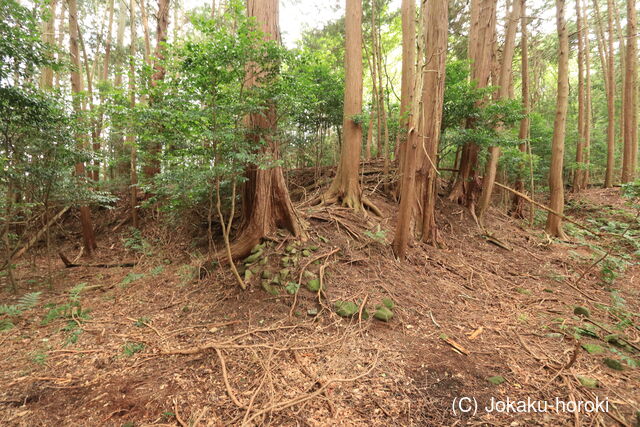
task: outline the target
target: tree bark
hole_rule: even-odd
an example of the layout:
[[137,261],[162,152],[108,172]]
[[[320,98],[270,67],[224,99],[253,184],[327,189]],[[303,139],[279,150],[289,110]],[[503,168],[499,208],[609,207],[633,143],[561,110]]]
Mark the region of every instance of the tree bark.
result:
[[[513,0],[511,11],[507,18],[507,22],[505,30],[505,38],[503,52],[498,79],[498,99],[508,99],[510,96],[511,76],[515,46],[515,39],[517,27],[521,12],[521,4],[520,0]],[[478,219],[482,222],[487,209],[490,204],[497,172],[498,162],[500,154],[500,146],[494,146],[489,148],[489,156],[487,161],[483,178],[483,187],[479,203],[479,212]]]
[[[161,63],[165,58],[164,53],[164,45],[167,41],[170,9],[170,0],[158,0],[157,28],[156,33],[157,38],[155,52],[155,57],[153,65],[154,71],[151,80],[152,87],[156,87],[164,78],[166,72]],[[147,149],[149,159],[143,168],[144,175],[148,178],[152,178],[160,172],[160,158],[162,147],[159,141],[153,141]],[[155,102],[152,96],[151,103]]]
[[422,93],[422,111],[424,123],[422,127],[424,134],[422,144],[426,152],[426,160],[422,166],[423,170],[421,175],[425,177],[422,200],[423,209],[422,220],[422,241],[437,244],[437,227],[435,219],[435,206],[437,195],[437,182],[438,178],[437,159],[443,110],[448,36],[448,0],[428,0],[424,20],[426,65]]
[[[126,141],[130,148],[130,204],[132,225],[135,229],[139,227],[137,204],[137,189],[138,185],[137,172],[137,156],[136,137],[134,133],[134,129],[130,128],[127,134]],[[135,61],[137,36],[135,18],[136,18],[135,9],[135,0],[130,0],[130,56],[130,67],[129,88],[130,108],[134,109],[136,104],[135,83]]]
[[596,22],[598,47],[605,83],[605,90],[607,102],[607,155],[604,188],[611,188],[613,185],[615,162],[615,98],[616,86],[613,41],[615,36],[613,22],[613,0],[607,0],[607,38],[605,40],[598,0],[593,0],[594,8],[596,15]]
[[107,37],[105,43],[105,53],[103,63],[103,71],[101,77],[103,81],[107,81],[109,76],[109,68],[111,55],[112,43],[112,33],[114,13],[114,0],[109,0],[109,13],[107,33]]
[[[468,52],[469,57],[472,62],[471,77],[477,84],[477,88],[485,88],[489,83],[491,72],[491,64],[496,18],[496,0],[471,0],[471,23]],[[471,141],[464,145],[462,152],[459,171],[449,196],[450,200],[463,203],[470,208],[474,207],[479,185],[476,169],[479,147],[475,142]],[[470,128],[474,126],[474,119],[468,119],[466,125]]]
[[578,71],[578,91],[577,95],[578,107],[577,126],[578,130],[577,134],[576,151],[576,167],[573,173],[573,183],[572,188],[575,193],[581,191],[583,154],[584,142],[585,112],[585,89],[584,85],[585,73],[584,66],[585,62],[584,57],[584,37],[583,22],[581,6],[581,0],[576,0],[577,45],[578,49],[577,53]]
[[[419,139],[418,131],[419,127],[418,123],[421,119],[418,103],[413,104],[414,95],[413,90],[422,87],[422,72],[417,78],[421,80],[415,83],[415,5],[414,0],[403,0],[401,7],[402,31],[402,47],[403,51],[402,62],[401,103],[400,112],[401,126],[399,134],[400,153],[400,204],[394,239],[392,245],[395,256],[399,259],[405,259],[408,243],[411,238],[411,224],[413,217],[413,208],[416,198],[416,160],[420,152],[418,151]],[[412,109],[414,114],[409,114]]]
[[139,0],[140,4],[140,8],[143,27],[144,41],[144,60],[147,65],[151,65],[151,52],[150,35],[148,21],[148,16],[145,4],[146,0]]
[[[567,26],[565,19],[565,5],[564,0],[556,0],[557,18],[557,28],[559,40],[557,100],[552,143],[552,153],[549,177],[550,199],[550,209],[562,214],[564,209],[563,162],[569,87],[568,70],[568,58],[569,50]],[[562,217],[549,213],[547,218],[546,231],[553,236],[565,239],[565,234],[562,227]]]
[[[48,8],[48,13],[47,20],[42,23],[42,38],[44,42],[50,45],[55,45],[56,41],[55,36],[55,24],[57,0],[51,0],[47,6]],[[41,89],[52,89],[53,87],[54,72],[49,66],[42,69],[40,84]]]
[[626,64],[624,84],[624,122],[625,120],[624,133],[623,166],[621,180],[623,184],[635,180],[635,164],[637,156],[637,89],[636,85],[637,75],[637,42],[636,38],[637,26],[636,5],[635,0],[627,0],[627,31],[626,54]]
[[[81,68],[79,46],[78,23],[78,13],[76,0],[67,0],[69,17],[69,39],[71,62],[73,66],[71,73],[71,81],[72,93],[74,94],[73,101],[74,109],[77,115],[82,115],[82,104],[78,95],[83,92],[83,83],[81,73]],[[97,247],[92,222],[90,210],[88,206],[80,206],[80,218],[86,256],[90,256]],[[83,162],[78,162],[75,166],[75,173],[79,180],[86,180],[86,176],[85,167]],[[87,136],[83,134],[76,135],[78,149],[83,150],[87,148]]]
[[[528,139],[529,127],[529,112],[530,108],[529,81],[528,37],[527,30],[527,23],[526,0],[521,0],[521,92],[524,116],[520,122],[519,133],[519,139],[523,141]],[[525,200],[514,192],[511,211],[511,215],[516,218],[524,219],[524,205]],[[518,176],[515,183],[515,190],[520,193],[524,193],[524,165],[518,172]],[[527,152],[528,141],[519,144],[519,150],[523,153]]]
[[360,124],[354,119],[361,114],[363,85],[362,76],[362,5],[361,0],[346,0],[345,33],[345,84],[343,130],[343,139],[341,147],[341,154],[336,175],[330,186],[322,198],[324,203],[340,202],[344,205],[358,212],[366,205],[377,211],[362,195],[358,177],[360,150],[362,139],[362,130]]
[[584,167],[581,175],[580,188],[584,189],[588,188],[590,177],[590,161],[591,139],[592,110],[591,91],[591,63],[589,29],[588,12],[588,5],[587,0],[583,0],[584,2],[582,9],[583,17],[585,48],[584,54],[585,64],[585,122],[583,128],[583,147],[584,145],[583,159]]
[[[124,144],[124,140],[123,129],[119,125],[113,127],[110,137],[114,152],[116,157],[115,166],[115,174],[125,185],[130,179],[130,172],[131,168],[130,161],[130,152]],[[118,4],[118,21],[116,33],[116,41],[117,53],[125,52],[124,39],[126,24],[126,8],[124,0],[116,0]],[[114,81],[114,86],[119,89],[123,89],[124,60],[119,58],[114,62],[114,70],[115,74]]]
[[401,7],[402,33],[402,65],[401,88],[400,121],[400,128],[397,139],[399,174],[402,178],[403,173],[405,145],[407,140],[409,125],[409,114],[412,107],[413,97],[413,89],[415,76],[416,60],[415,0],[403,0]]
[[[250,164],[246,172],[246,181],[243,189],[241,233],[231,247],[232,257],[236,259],[246,256],[261,239],[271,233],[278,227],[288,229],[294,236],[298,236],[301,232],[297,217],[288,193],[281,166],[266,169]],[[247,117],[248,139],[258,147],[262,138],[265,142],[258,150],[265,158],[279,159],[279,147],[274,135],[277,125],[277,116],[275,107],[272,103],[264,113],[255,113]],[[256,18],[259,28],[264,34],[266,39],[280,41],[278,22],[278,0],[247,0],[247,15]],[[250,87],[257,84],[257,77],[261,71],[255,66],[249,66],[247,72],[246,85]],[[359,159],[359,149],[356,153],[356,159]]]

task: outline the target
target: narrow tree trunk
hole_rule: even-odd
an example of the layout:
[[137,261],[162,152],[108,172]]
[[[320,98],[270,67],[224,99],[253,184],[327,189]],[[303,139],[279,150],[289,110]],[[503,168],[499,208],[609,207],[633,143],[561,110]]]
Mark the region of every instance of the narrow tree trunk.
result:
[[[234,243],[231,250],[234,259],[245,257],[261,239],[279,227],[288,229],[295,237],[301,233],[297,217],[289,196],[281,166],[265,169],[251,164],[247,169],[243,193],[241,233]],[[279,147],[274,135],[277,124],[277,116],[275,107],[272,103],[264,113],[253,113],[247,119],[248,139],[258,147],[262,139],[267,142],[259,149],[264,156],[275,159],[279,159]],[[256,18],[258,25],[268,40],[280,40],[278,24],[278,0],[247,0],[247,15]],[[257,77],[261,71],[255,66],[251,66],[247,71],[246,86],[253,86],[257,84]],[[356,153],[356,162],[359,162],[359,144]]]
[[[94,110],[93,95],[93,81],[85,45],[80,28],[78,28],[78,37],[82,52],[84,66],[86,75],[87,87],[87,100],[91,113],[91,119],[89,120],[90,128],[90,132],[93,152],[98,156],[100,152],[101,147],[98,132],[98,121],[93,114]],[[92,180],[97,182],[99,178],[99,170],[100,164],[98,159],[96,158],[93,164],[93,170],[88,171],[88,175]]]
[[376,0],[371,0],[371,39],[372,43],[371,54],[371,61],[370,65],[372,82],[372,89],[376,110],[376,119],[377,123],[376,130],[376,158],[380,158],[383,152],[382,141],[382,115],[383,101],[381,97],[381,89],[378,82],[382,82],[378,77],[378,55],[376,31]]
[[580,188],[584,189],[588,188],[590,177],[590,161],[591,139],[592,110],[591,93],[591,64],[589,28],[587,0],[583,0],[584,2],[582,9],[583,14],[583,18],[585,49],[584,53],[585,67],[585,122],[583,128],[583,144],[584,148],[583,157],[584,168],[582,169],[581,180],[579,184]]
[[105,43],[105,52],[103,64],[103,71],[101,77],[103,81],[107,81],[109,76],[109,68],[111,55],[112,43],[112,31],[113,27],[114,7],[115,0],[109,0],[109,13],[107,33],[107,37]]
[[365,148],[365,156],[364,156],[367,161],[371,159],[371,148],[373,136],[373,120],[374,118],[373,107],[369,115],[369,121],[367,131],[367,136]]
[[403,0],[401,5],[402,33],[402,47],[403,51],[402,64],[402,77],[400,117],[401,121],[400,135],[399,140],[401,145],[400,152],[400,204],[394,239],[392,245],[393,251],[397,258],[405,259],[408,243],[411,239],[411,224],[413,217],[413,208],[416,198],[416,161],[419,154],[419,123],[422,117],[420,109],[420,103],[413,103],[415,89],[416,100],[422,94],[416,91],[422,87],[422,72],[416,78],[420,80],[415,82],[415,4],[413,0]]
[[[130,148],[130,204],[132,224],[133,228],[138,228],[139,224],[137,206],[137,188],[138,184],[137,173],[137,156],[136,137],[134,133],[134,128],[129,128],[126,139],[127,144]],[[137,35],[136,28],[135,0],[130,0],[130,48],[129,73],[130,71],[128,90],[129,88],[130,108],[134,110],[136,103],[135,86],[135,62]]]
[[[386,180],[388,176],[389,164],[389,135],[387,117],[387,104],[385,90],[385,86],[383,83],[383,63],[384,59],[382,49],[380,24],[379,21],[374,30],[372,28],[372,35],[376,41],[375,46],[377,51],[375,56],[377,60],[376,62],[378,79],[380,114],[382,127],[381,132],[384,139],[382,145],[383,167],[383,180]],[[376,0],[372,0],[372,4],[376,2]],[[385,183],[384,187],[387,187]]]
[[[508,99],[511,82],[511,76],[515,46],[515,39],[517,27],[521,12],[521,4],[520,0],[514,0],[512,3],[512,8],[510,13],[507,17],[504,46],[498,79],[498,99]],[[489,148],[489,154],[483,178],[483,187],[479,203],[479,220],[482,222],[487,209],[490,203],[496,177],[500,150],[500,146],[494,146]]]
[[635,166],[637,146],[637,90],[636,86],[637,72],[637,42],[636,38],[637,26],[636,5],[635,0],[627,0],[627,30],[626,53],[626,64],[624,84],[624,119],[625,123],[624,130],[624,140],[623,163],[621,182],[626,183],[635,180]]
[[[75,113],[81,116],[82,112],[82,104],[78,95],[83,92],[83,83],[81,73],[81,68],[79,47],[78,22],[78,13],[76,0],[67,0],[69,17],[69,37],[71,61],[73,67],[71,71],[71,82],[72,92],[74,95],[73,102]],[[90,210],[88,206],[80,206],[80,217],[85,250],[86,253],[89,257],[97,247],[92,222]],[[86,176],[85,167],[83,162],[78,162],[75,166],[76,177],[80,180],[86,180]],[[78,148],[82,150],[87,149],[87,137],[83,133],[76,136]]]
[[[565,5],[564,0],[556,0],[557,18],[557,28],[559,40],[557,100],[552,147],[552,153],[549,177],[550,199],[549,209],[562,214],[564,210],[563,161],[569,86],[568,71],[568,58],[569,50],[567,26],[565,19]],[[560,216],[550,213],[547,218],[546,231],[554,237],[565,238]]]
[[607,52],[606,56],[607,62],[607,147],[607,168],[604,181],[604,187],[609,188],[613,187],[613,174],[616,164],[615,154],[616,142],[615,140],[616,136],[615,124],[616,116],[615,98],[616,94],[616,79],[613,43],[614,36],[613,23],[613,0],[607,0]]
[[360,124],[354,121],[354,117],[360,115],[362,111],[362,93],[363,89],[362,72],[362,5],[361,0],[346,0],[345,33],[345,84],[343,129],[344,139],[341,146],[341,154],[336,175],[329,188],[322,198],[324,203],[341,202],[343,205],[361,212],[365,204],[376,211],[372,204],[363,197],[358,178],[359,161],[362,138],[362,130]]
[[[119,125],[113,127],[110,137],[111,142],[115,156],[115,174],[124,185],[130,180],[130,172],[131,168],[130,161],[130,152],[124,143],[123,129]],[[123,0],[116,0],[118,4],[118,22],[116,34],[116,42],[117,52],[121,55],[125,54],[124,38],[126,26],[126,6]],[[119,89],[123,89],[124,60],[120,57],[115,61],[114,68],[115,75],[114,82],[115,87]]]
[[[110,0],[108,7],[108,19],[107,32],[105,44],[105,52],[103,60],[102,68],[99,79],[103,82],[107,82],[109,78],[109,68],[111,53],[113,23],[114,11],[114,0]],[[96,132],[98,140],[99,145],[103,127],[104,113],[101,107],[99,115],[96,120]],[[98,181],[100,169],[100,165],[97,158],[94,162],[95,172],[98,176],[94,176],[94,181]],[[100,104],[104,105],[104,97],[100,93]]]
[[[151,86],[155,87],[163,80],[166,72],[161,62],[165,59],[164,54],[164,45],[167,40],[168,34],[167,34],[169,22],[170,0],[158,0],[157,31],[157,40],[155,52],[155,58],[153,66],[155,72],[152,76]],[[160,172],[160,157],[162,149],[160,142],[153,141],[150,145],[147,150],[148,151],[149,159],[143,170],[144,175],[148,178],[152,178]],[[152,97],[151,101],[153,104],[154,100]]]
[[[522,142],[528,138],[529,124],[530,97],[529,92],[529,71],[528,46],[526,0],[521,0],[521,92],[524,116],[520,122],[519,133],[519,138]],[[517,218],[524,218],[524,208],[525,200],[514,192],[511,215]],[[515,183],[515,190],[520,193],[524,193],[524,165],[519,169],[517,179]],[[519,150],[523,153],[527,153],[527,143],[524,142],[519,145]]]
[[400,194],[403,180],[404,168],[404,158],[409,126],[409,114],[412,108],[414,84],[416,64],[416,36],[415,21],[416,17],[415,0],[403,0],[401,8],[402,32],[402,65],[401,88],[400,123],[400,128],[398,132],[396,147],[398,154],[396,161],[398,165],[398,174],[400,178],[398,182],[397,194]]
[[[47,6],[48,9],[47,14],[47,20],[42,23],[42,38],[44,42],[50,45],[55,45],[56,41],[55,34],[55,25],[57,0],[51,0]],[[40,83],[40,87],[44,89],[52,89],[53,85],[54,71],[49,67],[44,67],[42,71]]]
[[143,27],[144,35],[144,60],[147,65],[151,65],[151,49],[149,28],[148,21],[148,15],[146,9],[146,0],[139,0],[140,4],[140,8]]
[[[472,62],[471,77],[477,84],[477,88],[484,88],[488,85],[491,73],[491,63],[496,20],[496,0],[471,0],[471,15],[472,19],[469,38],[468,54]],[[459,171],[449,196],[449,200],[462,202],[469,208],[474,207],[479,185],[476,169],[479,147],[474,141],[466,143],[462,151]],[[475,127],[475,121],[471,118],[467,120],[467,127]]]
[[422,175],[426,177],[423,189],[422,241],[437,244],[437,228],[435,218],[435,206],[437,195],[437,182],[438,178],[437,163],[437,156],[439,144],[444,100],[445,75],[448,39],[448,0],[429,0],[427,4],[427,8],[424,19],[426,66],[422,94],[422,105],[424,121],[423,128],[424,135],[423,144],[426,150],[426,162],[422,164],[423,171]]
[[[624,82],[626,70],[626,47],[627,41],[622,28],[619,9],[617,1],[613,1],[614,20],[616,29],[618,42],[619,70],[620,91],[618,100],[621,106],[619,117],[619,125],[618,138],[620,146],[624,146],[625,113],[626,109],[625,103],[626,101],[624,94],[625,83]],[[621,153],[624,157],[624,148]]]
[[579,192],[581,189],[582,175],[583,171],[582,166],[583,158],[584,138],[585,116],[585,97],[584,80],[585,76],[584,65],[584,33],[582,19],[581,0],[576,0],[577,45],[578,49],[577,53],[578,71],[578,88],[577,97],[578,105],[577,128],[578,128],[576,146],[576,166],[573,172],[573,183],[572,188],[574,192]]

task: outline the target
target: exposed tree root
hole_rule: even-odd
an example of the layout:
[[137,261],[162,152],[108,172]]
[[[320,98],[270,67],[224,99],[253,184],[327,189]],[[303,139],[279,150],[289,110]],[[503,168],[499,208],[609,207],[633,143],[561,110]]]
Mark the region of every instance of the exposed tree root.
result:
[[72,263],[62,252],[58,252],[59,256],[65,265],[65,268],[85,267],[102,268],[106,268],[129,267],[133,267],[137,264],[135,262],[131,262],[108,264],[80,264]]

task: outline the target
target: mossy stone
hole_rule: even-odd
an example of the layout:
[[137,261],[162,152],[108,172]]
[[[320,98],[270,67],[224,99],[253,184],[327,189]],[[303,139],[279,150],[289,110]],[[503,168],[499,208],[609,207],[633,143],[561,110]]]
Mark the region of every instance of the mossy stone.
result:
[[379,306],[374,314],[374,318],[386,322],[390,321],[393,318],[394,314],[389,308],[384,305],[380,305],[382,306]]
[[303,277],[307,279],[314,279],[318,277],[314,272],[307,270],[306,269],[303,273]]
[[287,268],[283,268],[285,269],[281,269],[278,274],[279,274],[280,279],[282,280],[286,279],[289,275],[290,274],[290,270]]
[[382,300],[382,304],[387,308],[392,311],[395,305],[394,301],[390,298],[385,298]]
[[251,264],[259,260],[259,259],[262,255],[263,251],[261,250],[259,250],[246,258],[245,257],[244,264],[247,264],[245,265]]
[[617,360],[609,358],[605,358],[603,361],[604,364],[610,368],[619,371],[623,371],[624,369],[623,365]]
[[317,292],[319,291],[321,286],[319,278],[314,278],[316,279],[312,279],[307,282],[307,288],[312,292]]
[[582,348],[588,352],[590,354],[603,354],[606,350],[601,346],[597,344],[587,343],[584,344],[582,344]]
[[599,384],[598,380],[593,378],[588,377],[578,376],[578,379],[581,384],[585,387],[590,388],[597,388]]
[[590,317],[590,310],[585,307],[580,306],[576,306],[573,311],[575,315],[587,317],[587,318]]
[[277,288],[269,283],[269,282],[265,280],[263,281],[262,282],[262,288],[268,293],[272,295],[277,296],[279,295],[279,292]]
[[495,385],[499,385],[505,382],[506,381],[504,377],[500,376],[493,376],[486,379],[490,382],[490,383]]
[[342,301],[340,300],[335,302],[334,307],[335,312],[342,317],[351,317],[358,313],[359,308],[357,304],[353,302],[349,301]]

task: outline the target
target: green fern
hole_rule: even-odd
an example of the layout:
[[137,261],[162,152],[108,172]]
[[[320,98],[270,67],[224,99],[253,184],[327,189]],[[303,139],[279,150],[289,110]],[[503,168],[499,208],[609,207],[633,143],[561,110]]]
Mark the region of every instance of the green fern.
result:
[[11,329],[15,326],[14,325],[11,321],[6,319],[2,319],[1,321],[0,319],[0,332],[3,332]]
[[69,292],[70,292],[70,299],[73,301],[78,301],[80,297],[80,293],[86,288],[87,284],[86,282],[82,282],[73,287]]
[[6,305],[0,305],[0,315],[7,315],[11,317],[14,317],[19,316],[22,314],[22,310],[16,305],[8,305],[4,304]]
[[38,304],[40,298],[41,292],[31,292],[33,293],[28,293],[22,296],[18,301],[16,307],[22,311],[30,309],[34,307]]

